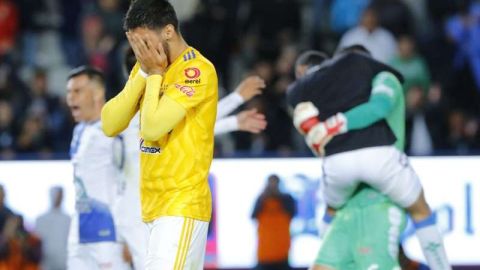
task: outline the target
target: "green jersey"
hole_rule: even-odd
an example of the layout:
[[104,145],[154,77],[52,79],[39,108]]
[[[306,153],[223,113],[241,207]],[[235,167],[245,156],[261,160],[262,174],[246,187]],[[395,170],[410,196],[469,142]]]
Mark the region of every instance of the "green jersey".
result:
[[353,130],[365,128],[382,119],[385,119],[396,138],[395,147],[401,151],[404,151],[405,141],[405,100],[402,85],[395,75],[389,72],[381,72],[375,76],[372,82],[372,90],[370,98],[368,102],[357,106],[344,113],[347,120],[348,130]]
[[322,244],[314,264],[328,267],[336,270],[375,269],[400,269],[398,261],[398,250],[401,232],[405,229],[406,217],[405,211],[394,204],[384,195],[369,187],[365,187],[360,189],[348,202],[344,207],[337,211],[335,217],[322,242]]

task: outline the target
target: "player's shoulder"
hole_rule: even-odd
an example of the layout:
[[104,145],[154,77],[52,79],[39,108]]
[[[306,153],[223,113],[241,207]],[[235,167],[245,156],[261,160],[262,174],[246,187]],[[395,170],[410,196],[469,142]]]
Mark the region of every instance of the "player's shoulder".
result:
[[196,68],[201,71],[208,72],[215,72],[215,68],[213,64],[206,57],[202,55],[199,51],[192,47],[188,47],[190,48],[186,50],[181,57],[183,61],[181,65],[186,68],[191,67],[192,67],[192,70],[187,70],[190,74],[190,76],[197,75],[194,73],[198,71],[193,69]]
[[374,83],[377,84],[386,84],[397,87],[401,87],[402,84],[400,80],[396,74],[390,71],[385,70],[380,72],[374,77]]
[[110,142],[114,140],[114,138],[106,136],[104,133],[102,129],[102,125],[101,121],[97,121],[94,123],[90,124],[89,129],[90,127],[90,132],[89,132],[93,138],[99,142]]
[[73,129],[73,132],[74,134],[79,132],[83,129],[85,128],[85,124],[84,122],[80,122],[76,124],[75,125]]

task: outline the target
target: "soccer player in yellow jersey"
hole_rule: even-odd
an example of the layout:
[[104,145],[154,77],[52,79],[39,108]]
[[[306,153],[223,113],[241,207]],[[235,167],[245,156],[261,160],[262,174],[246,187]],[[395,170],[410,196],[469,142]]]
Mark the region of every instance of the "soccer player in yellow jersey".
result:
[[102,128],[107,136],[114,136],[123,131],[137,111],[140,111],[140,142],[141,154],[140,159],[142,215],[150,230],[146,269],[203,269],[203,265],[208,225],[211,214],[211,196],[207,180],[208,173],[213,155],[213,146],[214,126],[216,115],[218,83],[214,66],[195,49],[187,45],[178,30],[178,21],[173,7],[166,0],[137,0],[132,2],[125,19],[125,26],[128,38],[138,62],[132,70],[128,81],[122,91],[105,105],[102,111]]

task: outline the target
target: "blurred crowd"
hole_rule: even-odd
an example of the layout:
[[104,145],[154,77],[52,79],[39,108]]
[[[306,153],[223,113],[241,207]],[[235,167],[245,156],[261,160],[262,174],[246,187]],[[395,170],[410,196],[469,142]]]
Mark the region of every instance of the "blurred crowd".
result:
[[64,212],[62,207],[63,201],[63,188],[58,186],[51,187],[50,192],[50,208],[36,219],[35,224],[33,228],[26,228],[24,219],[20,213],[14,212],[6,202],[7,191],[0,184],[0,270],[37,270],[41,269],[48,270],[62,270],[66,269],[67,249],[67,245],[70,222],[70,216]]
[[[268,123],[266,131],[260,134],[235,133],[217,138],[217,156],[241,155],[256,156],[272,155],[289,156],[309,153],[302,140],[295,132],[284,100],[287,87],[294,79],[293,68],[297,54],[307,49],[317,49],[332,54],[340,47],[359,43],[371,50],[373,57],[398,69],[405,76],[405,93],[407,108],[407,151],[414,155],[449,154],[475,154],[480,150],[479,127],[480,105],[480,1],[472,0],[189,0],[172,0],[181,23],[181,32],[189,44],[199,50],[215,64],[219,76],[222,96],[232,91],[241,79],[248,75],[257,74],[268,83],[264,93],[245,104],[245,108],[256,108],[266,115]],[[125,78],[121,68],[127,43],[122,29],[123,17],[129,5],[129,0],[0,0],[0,157],[6,159],[34,156],[42,158],[67,157],[73,123],[64,100],[66,75],[71,68],[84,64],[94,65],[104,71],[108,79],[108,96],[113,96],[122,88]]]

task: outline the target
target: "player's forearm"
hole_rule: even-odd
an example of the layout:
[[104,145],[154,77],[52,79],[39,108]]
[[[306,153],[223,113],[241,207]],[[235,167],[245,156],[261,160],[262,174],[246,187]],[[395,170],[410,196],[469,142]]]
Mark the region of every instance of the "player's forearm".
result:
[[226,116],[237,108],[244,103],[242,96],[236,92],[233,92],[220,100],[218,103],[217,108],[217,120],[222,118]]
[[115,97],[106,103],[102,109],[101,118],[103,132],[108,136],[112,137],[117,135],[127,128],[131,119],[132,119],[138,110],[139,106],[139,102],[145,88],[145,79],[141,74],[137,74],[128,80],[123,90]]
[[219,119],[217,119],[215,126],[214,133],[215,135],[219,135],[238,130],[238,121],[237,116],[233,115],[235,116],[230,116],[225,118]]
[[357,106],[351,109],[344,114],[347,120],[347,130],[352,130],[361,129],[369,126],[386,117],[391,110],[392,105],[388,98],[379,95],[375,95],[366,103]]
[[142,138],[148,141],[156,141],[160,139],[173,129],[186,115],[186,111],[182,106],[172,99],[165,95],[160,98],[160,91],[162,80],[162,76],[158,75],[150,75],[147,79],[145,95],[141,112],[141,120],[140,131]]

